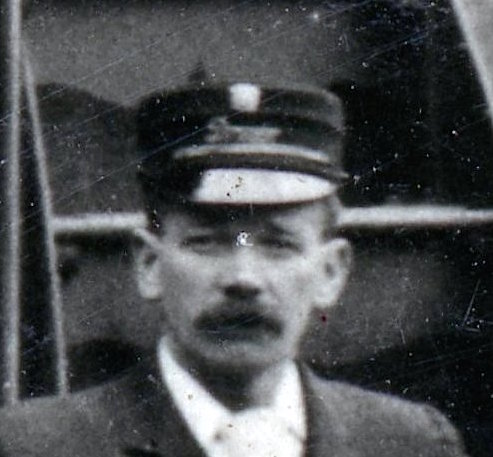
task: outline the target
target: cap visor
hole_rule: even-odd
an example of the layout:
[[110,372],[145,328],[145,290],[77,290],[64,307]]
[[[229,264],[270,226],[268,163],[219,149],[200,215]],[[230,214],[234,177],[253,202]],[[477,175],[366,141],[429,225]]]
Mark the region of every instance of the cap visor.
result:
[[204,172],[200,183],[191,196],[190,201],[197,203],[219,204],[230,205],[270,205],[307,202],[321,199],[335,192],[337,188],[336,184],[323,178],[303,173],[283,171],[252,169],[211,169]]

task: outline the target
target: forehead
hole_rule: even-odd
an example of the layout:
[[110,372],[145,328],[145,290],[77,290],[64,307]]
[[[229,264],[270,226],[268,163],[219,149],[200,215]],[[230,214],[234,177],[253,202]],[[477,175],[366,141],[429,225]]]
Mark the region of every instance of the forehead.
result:
[[162,221],[164,232],[171,230],[183,230],[205,228],[212,230],[256,230],[283,231],[289,233],[306,233],[326,229],[331,223],[328,207],[324,200],[316,203],[279,207],[242,207],[198,206],[180,210],[173,210],[166,213]]

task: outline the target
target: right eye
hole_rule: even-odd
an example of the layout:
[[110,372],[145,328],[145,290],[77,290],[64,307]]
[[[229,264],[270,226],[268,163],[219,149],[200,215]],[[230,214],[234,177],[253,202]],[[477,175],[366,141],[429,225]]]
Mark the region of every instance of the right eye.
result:
[[192,251],[200,253],[207,253],[216,249],[219,247],[219,241],[212,236],[208,235],[195,235],[184,238],[181,243],[181,246]]

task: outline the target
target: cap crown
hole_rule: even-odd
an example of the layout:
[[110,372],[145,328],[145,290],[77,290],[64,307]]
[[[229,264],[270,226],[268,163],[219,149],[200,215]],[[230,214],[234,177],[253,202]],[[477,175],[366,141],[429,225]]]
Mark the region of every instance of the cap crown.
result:
[[310,201],[332,193],[337,182],[345,176],[341,166],[343,119],[341,104],[336,96],[326,91],[310,88],[264,88],[247,82],[227,85],[191,87],[169,92],[161,92],[150,97],[141,104],[138,116],[139,145],[142,156],[140,172],[145,191],[154,193],[155,197],[163,201],[177,200],[208,204],[278,204]]

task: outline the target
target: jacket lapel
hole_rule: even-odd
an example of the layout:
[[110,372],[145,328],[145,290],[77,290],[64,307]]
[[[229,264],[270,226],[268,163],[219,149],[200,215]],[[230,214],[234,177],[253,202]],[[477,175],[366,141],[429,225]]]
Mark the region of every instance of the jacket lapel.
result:
[[[110,414],[115,423],[113,436],[119,437],[117,445],[123,457],[162,457],[175,456],[202,457],[206,456],[192,435],[173,402],[168,391],[162,382],[155,355],[152,354],[133,367],[112,389],[118,401],[112,401]],[[361,453],[351,445],[348,424],[344,417],[344,399],[339,396],[337,389],[329,389],[326,382],[322,390],[315,377],[307,367],[301,365],[301,375],[306,405],[308,435],[305,453],[305,457],[362,457]]]
[[332,389],[324,383],[324,388],[320,389],[314,374],[305,366],[301,366],[302,381],[304,389],[308,432],[305,454],[306,457],[363,457],[360,451],[354,448],[350,438],[351,434],[346,416],[344,412],[344,399],[339,396],[337,389]]
[[109,414],[114,420],[114,435],[118,440],[116,444],[122,456],[129,457],[155,457],[176,456],[205,457],[205,455],[191,434],[176,408],[167,390],[163,384],[157,365],[156,356],[151,354],[136,365],[118,382],[112,388],[116,398],[109,407]]

